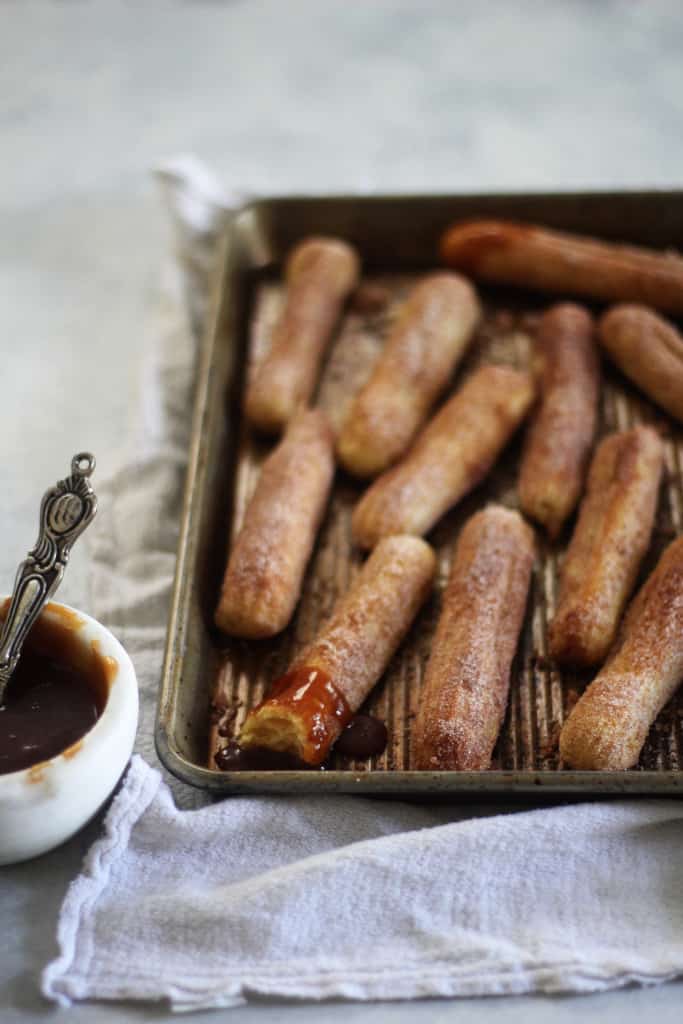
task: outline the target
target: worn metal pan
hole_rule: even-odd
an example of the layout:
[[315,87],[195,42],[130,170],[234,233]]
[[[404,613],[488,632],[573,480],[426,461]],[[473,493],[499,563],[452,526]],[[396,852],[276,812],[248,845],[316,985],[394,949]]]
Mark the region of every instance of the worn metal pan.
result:
[[[653,728],[638,768],[623,773],[565,771],[558,760],[557,732],[585,677],[557,672],[545,659],[546,623],[555,603],[557,565],[567,538],[554,547],[541,539],[527,618],[513,673],[508,713],[490,772],[411,772],[410,733],[453,544],[463,519],[491,498],[514,506],[518,446],[513,442],[490,479],[439,524],[431,537],[439,557],[439,587],[370,699],[369,710],[386,720],[391,738],[386,753],[366,762],[333,761],[330,770],[318,772],[220,772],[213,767],[213,754],[316,627],[359,566],[360,557],[349,542],[349,513],[361,490],[340,473],[294,621],[279,639],[249,644],[220,636],[211,621],[229,544],[238,526],[267,447],[250,436],[241,419],[241,395],[250,364],[264,349],[283,294],[278,272],[289,246],[310,233],[330,233],[353,241],[363,257],[366,279],[385,288],[389,303],[380,312],[350,308],[336,338],[322,378],[318,400],[336,420],[376,356],[382,335],[402,295],[418,274],[435,265],[438,238],[446,224],[459,218],[486,216],[513,218],[661,248],[683,248],[683,192],[668,192],[460,196],[277,198],[252,203],[236,213],[227,230],[198,375],[185,498],[156,729],[157,752],[170,771],[188,783],[219,793],[356,793],[425,799],[451,795],[506,799],[525,794],[578,797],[620,793],[683,794],[683,694],[672,701]],[[681,531],[683,432],[633,390],[617,372],[605,367],[600,429],[602,433],[640,421],[656,422],[666,433],[666,472],[648,570],[667,541]],[[481,359],[519,364],[528,360],[530,319],[550,300],[539,296],[496,289],[482,289],[486,318],[464,374]]]

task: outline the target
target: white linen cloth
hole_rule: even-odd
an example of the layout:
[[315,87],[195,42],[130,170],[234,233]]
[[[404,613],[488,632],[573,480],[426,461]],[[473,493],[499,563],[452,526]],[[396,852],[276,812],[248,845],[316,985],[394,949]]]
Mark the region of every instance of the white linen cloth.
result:
[[[498,815],[470,806],[419,806],[354,798],[233,798],[210,805],[204,795],[172,782],[175,799],[157,771],[136,755],[106,818],[104,834],[88,853],[82,872],[67,892],[57,928],[61,955],[43,971],[43,994],[65,1005],[75,999],[166,999],[178,1010],[237,1005],[253,997],[382,999],[539,992],[600,991],[634,982],[657,983],[683,974],[683,803],[664,800],[593,803]],[[176,224],[181,271],[176,265],[156,326],[141,394],[141,415],[130,454],[101,493],[98,529],[93,532],[92,611],[116,631],[133,655],[140,678],[142,713],[137,750],[153,763],[153,717],[176,542],[195,353],[191,322],[201,322],[205,279],[216,229],[231,198],[197,162],[183,158],[160,171]],[[190,317],[181,301],[183,280],[190,294]]]
[[652,983],[670,979],[683,970],[683,804],[672,801],[593,803],[467,820],[467,808],[429,808],[352,798],[234,798],[195,811],[178,811],[159,773],[137,756],[107,818],[105,835],[88,854],[82,874],[69,890],[58,927],[62,956],[44,972],[44,993],[62,1001],[87,998],[169,999],[176,1010],[238,1005],[254,995],[319,999],[337,997],[360,1000],[538,992],[595,991],[637,982]]

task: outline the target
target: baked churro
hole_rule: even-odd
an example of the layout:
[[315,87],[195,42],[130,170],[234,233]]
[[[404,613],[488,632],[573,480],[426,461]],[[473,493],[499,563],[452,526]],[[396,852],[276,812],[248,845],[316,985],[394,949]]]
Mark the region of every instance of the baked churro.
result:
[[265,462],[229,559],[215,616],[216,623],[224,632],[243,637],[268,637],[280,632],[289,623],[299,598],[304,574],[326,506],[334,474],[333,435],[325,416],[320,410],[301,410],[293,419],[281,441]]
[[409,296],[393,328],[369,379],[354,400],[337,442],[338,460],[350,472],[361,477],[373,476],[383,471],[404,453],[439,396],[443,391],[469,343],[481,316],[481,311],[474,287],[460,275],[442,272],[430,275],[421,281]]
[[576,527],[563,564],[558,607],[549,630],[550,654],[560,662],[590,667],[604,660],[615,638],[621,613],[635,583],[639,567],[649,544],[655,515],[663,460],[663,445],[655,431],[648,427],[639,427],[609,436],[598,446],[590,468],[586,495],[582,502]]
[[636,765],[650,728],[659,713],[673,695],[683,679],[683,538],[679,538],[667,547],[654,570],[633,601],[627,614],[617,650],[574,707],[561,732],[560,751],[562,758],[575,769],[624,770]]
[[286,281],[287,291],[284,307],[274,330],[271,348],[256,372],[246,394],[245,413],[250,422],[263,431],[279,432],[293,416],[297,408],[308,403],[315,389],[323,356],[346,299],[358,281],[360,265],[356,250],[344,241],[322,237],[311,237],[298,244],[291,252],[286,263]]
[[363,547],[371,548],[381,537],[397,533],[426,534],[443,514],[485,477],[531,406],[534,394],[533,375],[506,367],[489,365],[474,372],[459,390],[439,411],[420,434],[404,459],[377,479],[365,493],[354,510],[352,524],[354,540]]
[[476,278],[538,290],[589,296],[603,300],[640,302],[671,313],[683,314],[683,258],[676,254],[659,252],[646,248],[599,241],[593,238],[562,232],[524,223],[495,220],[477,220],[457,223],[446,231],[441,241],[441,254],[446,264]]
[[240,747],[269,749],[289,754],[313,766],[321,764],[353,714],[361,705],[379,679],[430,591],[435,569],[435,557],[430,545],[414,537],[394,536],[381,542],[368,558],[351,588],[338,602],[330,618],[310,645],[297,657],[284,677],[275,683],[269,697],[248,714],[239,738]]
[[628,377],[656,403],[679,421],[683,423],[683,338],[676,328],[654,312],[642,306],[624,304],[613,307],[599,321],[599,338],[603,347],[621,370]]
[[599,389],[599,360],[593,336],[593,321],[587,310],[575,304],[563,303],[550,308],[541,319],[538,338],[538,353],[542,361],[542,376],[539,403],[528,433],[521,465],[519,483],[520,504],[524,513],[544,526],[552,538],[557,537],[564,523],[573,510],[582,490],[587,461],[597,425]]
[[421,770],[483,770],[490,767],[492,753],[505,716],[510,680],[510,669],[523,621],[534,554],[533,531],[517,512],[491,505],[470,518],[461,530],[426,673],[415,727],[414,766]]

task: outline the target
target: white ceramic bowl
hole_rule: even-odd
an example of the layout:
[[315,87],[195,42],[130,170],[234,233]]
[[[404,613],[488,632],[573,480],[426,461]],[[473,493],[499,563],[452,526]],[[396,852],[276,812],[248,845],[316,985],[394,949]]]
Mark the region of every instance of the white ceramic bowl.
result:
[[113,790],[131,755],[138,720],[138,685],[132,662],[120,643],[104,626],[84,613],[56,603],[49,603],[34,628],[43,625],[51,630],[69,629],[68,640],[77,653],[92,658],[94,653],[105,660],[108,690],[101,715],[89,731],[66,752],[26,769],[0,775],[0,865],[24,860],[46,852],[72,836],[95,814]]

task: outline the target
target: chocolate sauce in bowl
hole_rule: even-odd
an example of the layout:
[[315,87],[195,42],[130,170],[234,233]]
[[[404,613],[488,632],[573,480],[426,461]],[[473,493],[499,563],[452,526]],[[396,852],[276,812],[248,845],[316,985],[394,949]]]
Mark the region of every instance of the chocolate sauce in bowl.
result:
[[71,665],[46,654],[25,650],[9,682],[0,711],[0,775],[24,769],[64,752],[78,742],[95,723],[103,710],[104,700],[85,673]]
[[[68,758],[77,755],[82,739],[103,713],[112,686],[116,685],[118,665],[115,659],[102,653],[98,640],[85,641],[82,632],[86,622],[77,612],[52,602],[32,627],[18,663],[10,679],[0,709],[0,775],[31,767],[59,755]],[[8,600],[0,602],[0,625],[6,615],[9,604]]]

